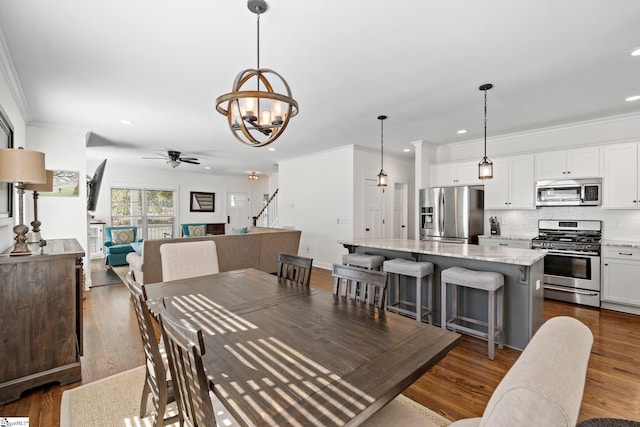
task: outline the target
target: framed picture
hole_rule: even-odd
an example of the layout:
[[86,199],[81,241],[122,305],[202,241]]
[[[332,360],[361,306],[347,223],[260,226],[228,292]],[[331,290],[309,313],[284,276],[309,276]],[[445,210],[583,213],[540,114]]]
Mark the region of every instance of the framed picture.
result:
[[54,170],[53,177],[53,192],[45,192],[39,193],[40,196],[53,197],[78,197],[79,193],[79,171],[68,171]]
[[215,193],[194,192],[190,192],[190,212],[215,212]]
[[[0,218],[7,218],[13,216],[13,184],[9,183],[0,183]],[[12,126],[1,107],[0,108],[0,148],[13,148],[13,130]]]

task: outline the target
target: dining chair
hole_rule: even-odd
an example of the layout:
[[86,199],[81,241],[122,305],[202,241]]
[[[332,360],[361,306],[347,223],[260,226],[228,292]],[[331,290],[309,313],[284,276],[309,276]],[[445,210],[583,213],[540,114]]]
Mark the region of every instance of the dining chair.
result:
[[170,281],[218,273],[219,269],[216,245],[213,240],[204,240],[202,241],[188,241],[182,242],[161,244],[160,249],[163,281]]
[[387,273],[373,270],[367,270],[357,267],[334,264],[332,270],[332,275],[334,279],[333,294],[364,302],[369,305],[381,308],[385,307],[385,300],[387,281]]
[[205,349],[202,330],[192,328],[182,323],[166,310],[163,302],[158,304],[159,316],[163,339],[166,345],[170,369],[174,384],[178,409],[179,425],[206,427],[239,425],[228,409],[221,405],[221,398],[215,394],[213,382],[208,379],[203,366],[202,357],[205,353]]
[[131,271],[126,276],[126,284],[130,291],[141,336],[146,360],[146,377],[140,405],[140,418],[147,416],[147,405],[150,394],[155,412],[152,417],[152,426],[158,426],[177,422],[177,414],[165,419],[167,404],[176,401],[169,373],[167,356],[162,343],[158,341],[146,302],[146,298],[141,285],[134,280]]
[[314,259],[284,253],[278,253],[278,271],[277,276],[290,280],[302,285],[309,286],[313,260]]

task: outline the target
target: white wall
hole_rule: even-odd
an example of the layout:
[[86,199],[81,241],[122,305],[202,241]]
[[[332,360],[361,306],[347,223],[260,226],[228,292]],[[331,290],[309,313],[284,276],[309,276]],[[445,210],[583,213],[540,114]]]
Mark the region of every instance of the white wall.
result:
[[[384,190],[382,215],[385,223],[384,228],[384,236],[390,239],[393,235],[393,219],[394,187],[395,183],[403,183],[408,185],[408,216],[409,220],[408,235],[410,239],[413,235],[413,220],[415,216],[413,160],[398,158],[390,155],[385,155],[384,162],[384,169],[388,179],[387,186]],[[360,238],[365,236],[364,227],[366,210],[364,205],[365,179],[377,180],[377,176],[380,171],[380,151],[372,150],[354,147],[354,172],[353,176],[354,194],[354,225],[353,229],[354,237]]]
[[353,179],[354,175],[354,150],[349,146],[312,155],[283,161],[279,163],[279,204],[280,226],[292,226],[296,229],[302,230],[299,255],[314,258],[314,266],[329,268],[334,263],[341,263],[341,255],[347,251],[337,241],[341,239],[350,239],[353,235],[354,199]]
[[[14,137],[14,147],[21,146],[28,149],[32,148],[26,144],[26,133],[24,120],[15,101],[12,93],[3,73],[0,71],[0,108],[13,127]],[[17,223],[18,202],[15,188],[13,191],[14,204],[14,213],[13,217],[5,218],[0,218],[0,253],[12,247],[15,242],[14,237],[13,228]],[[30,222],[25,220],[26,225]]]
[[[487,141],[487,154],[489,158],[508,155],[520,154],[586,145],[605,144],[637,139],[640,134],[640,114],[632,114],[580,122],[553,127],[543,128],[529,132],[517,133],[496,137],[488,136]],[[472,140],[440,147],[437,151],[437,162],[468,160],[480,160],[483,155],[483,140]]]
[[[178,191],[178,205],[177,224],[198,222],[211,223],[227,223],[226,197],[228,192],[246,192],[250,198],[251,206],[250,215],[256,215],[261,208],[262,194],[269,192],[269,180],[266,175],[262,175],[260,180],[254,181],[247,179],[247,175],[228,176],[224,175],[208,175],[189,173],[187,168],[179,169],[183,166],[174,169],[167,166],[167,170],[136,168],[120,165],[107,159],[106,165],[96,210],[93,214],[93,219],[105,221],[109,226],[110,222],[110,195],[112,187],[163,189]],[[190,212],[189,205],[189,197],[191,191],[215,193],[215,212]],[[86,161],[90,177],[102,159],[91,159]],[[174,235],[179,236],[181,231],[177,228]]]

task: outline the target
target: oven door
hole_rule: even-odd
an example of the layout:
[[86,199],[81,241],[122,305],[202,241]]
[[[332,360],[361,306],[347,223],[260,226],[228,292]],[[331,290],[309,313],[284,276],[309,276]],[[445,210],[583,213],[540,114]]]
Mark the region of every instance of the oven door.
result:
[[544,260],[544,281],[545,297],[570,302],[598,307],[600,306],[600,258],[598,254],[591,253],[564,251],[549,251]]

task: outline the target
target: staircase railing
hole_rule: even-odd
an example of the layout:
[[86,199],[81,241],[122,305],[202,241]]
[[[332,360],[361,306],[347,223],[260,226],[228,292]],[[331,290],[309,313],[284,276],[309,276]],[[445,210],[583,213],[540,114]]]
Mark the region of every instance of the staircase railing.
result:
[[278,219],[278,204],[277,195],[279,189],[276,189],[269,199],[265,205],[257,215],[253,217],[253,226],[272,227],[277,223]]

